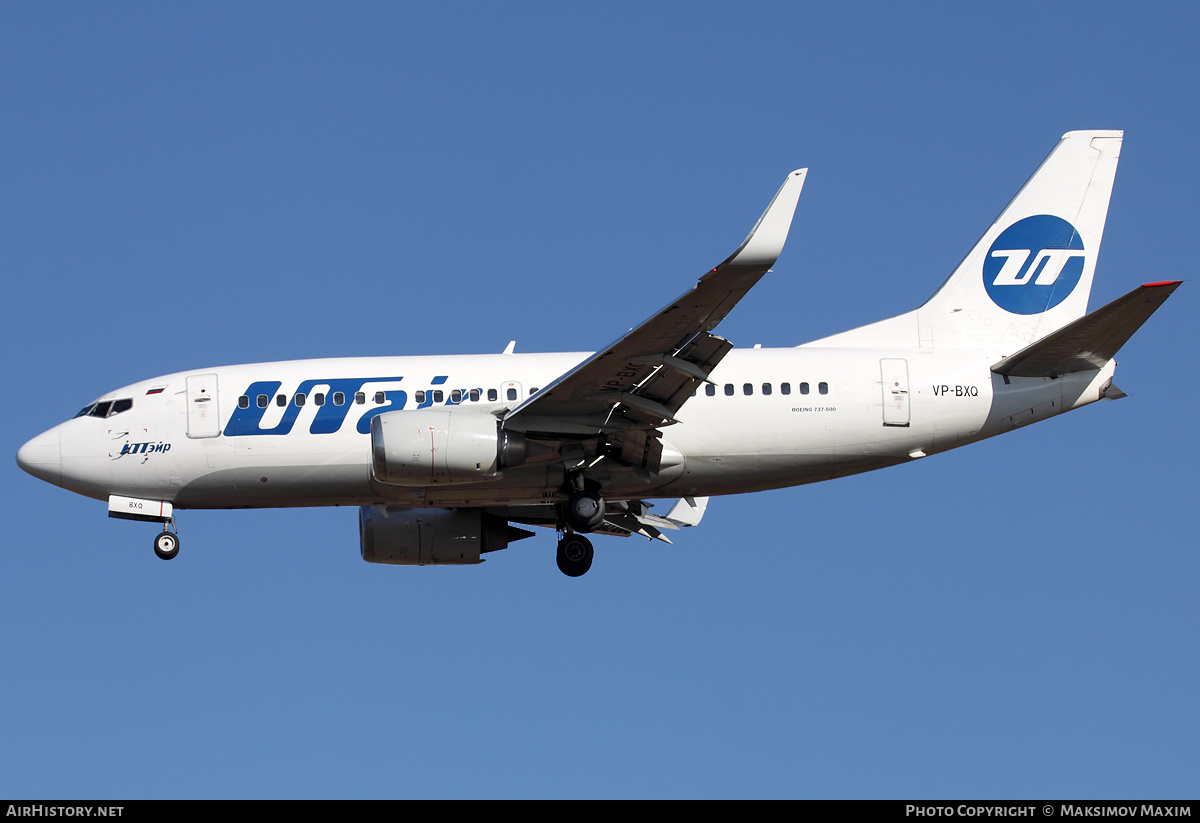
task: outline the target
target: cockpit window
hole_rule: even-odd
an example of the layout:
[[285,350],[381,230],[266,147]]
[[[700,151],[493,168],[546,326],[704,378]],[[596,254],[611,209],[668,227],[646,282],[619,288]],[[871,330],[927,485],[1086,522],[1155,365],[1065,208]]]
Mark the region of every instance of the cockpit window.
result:
[[133,402],[129,397],[112,401],[103,401],[86,406],[75,415],[76,418],[86,416],[105,418],[127,411],[132,408]]

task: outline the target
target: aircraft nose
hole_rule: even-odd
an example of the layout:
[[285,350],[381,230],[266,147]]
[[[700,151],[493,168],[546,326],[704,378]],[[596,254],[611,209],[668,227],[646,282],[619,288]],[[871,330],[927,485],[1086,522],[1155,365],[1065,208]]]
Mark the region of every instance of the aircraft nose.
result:
[[60,432],[58,426],[30,440],[19,449],[16,460],[19,467],[33,476],[55,485],[61,486],[61,461]]

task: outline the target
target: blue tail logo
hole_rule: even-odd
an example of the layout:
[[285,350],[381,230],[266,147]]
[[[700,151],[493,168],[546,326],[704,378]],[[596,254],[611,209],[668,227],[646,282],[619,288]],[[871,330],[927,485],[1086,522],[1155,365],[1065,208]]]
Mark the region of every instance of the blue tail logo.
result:
[[986,292],[997,306],[1014,314],[1031,315],[1046,311],[1058,305],[1074,291],[1083,272],[1086,255],[1079,232],[1067,220],[1051,215],[1037,215],[1022,219],[1005,229],[992,244],[984,261],[982,275]]

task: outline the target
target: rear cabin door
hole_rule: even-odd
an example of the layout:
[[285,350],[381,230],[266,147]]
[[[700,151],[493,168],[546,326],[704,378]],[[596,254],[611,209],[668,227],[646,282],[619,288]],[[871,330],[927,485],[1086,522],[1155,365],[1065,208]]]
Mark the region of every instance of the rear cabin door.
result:
[[910,410],[907,360],[899,358],[881,359],[881,369],[883,404],[883,426],[906,427],[910,425]]
[[220,434],[219,407],[216,374],[202,374],[186,377],[187,428],[187,436],[192,439],[214,437]]

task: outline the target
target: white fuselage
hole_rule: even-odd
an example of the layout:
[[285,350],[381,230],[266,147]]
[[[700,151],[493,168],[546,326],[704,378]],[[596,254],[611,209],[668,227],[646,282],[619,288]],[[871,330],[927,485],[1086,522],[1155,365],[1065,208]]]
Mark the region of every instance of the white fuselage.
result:
[[[457,404],[456,413],[494,414],[513,407],[589,356],[581,353],[327,359],[239,365],[169,375],[124,387],[98,400],[133,400],[127,411],[71,419],[30,442],[26,455],[40,455],[39,477],[99,500],[115,495],[171,502],[177,509],[345,505],[431,506],[507,506],[550,503],[564,498],[562,456],[535,458],[502,476],[478,482],[426,487],[400,487],[376,483],[371,470],[370,419],[383,412]],[[932,349],[801,348],[732,350],[678,414],[679,424],[664,427],[661,472],[649,477],[602,460],[589,467],[589,476],[602,484],[609,499],[722,495],[804,484],[892,465],[960,446],[1100,399],[1116,365],[1056,378],[1002,378],[988,369],[1003,352]]]

